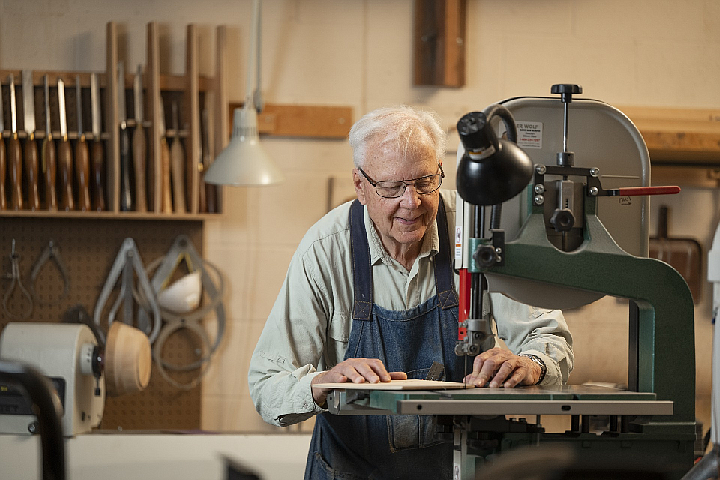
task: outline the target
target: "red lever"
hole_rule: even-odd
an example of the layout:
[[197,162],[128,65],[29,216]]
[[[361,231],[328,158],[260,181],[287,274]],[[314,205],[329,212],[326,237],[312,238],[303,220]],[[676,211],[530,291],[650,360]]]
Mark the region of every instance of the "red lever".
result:
[[676,194],[680,193],[680,186],[660,186],[654,187],[628,187],[617,189],[607,190],[607,194],[610,196],[640,196],[657,195]]

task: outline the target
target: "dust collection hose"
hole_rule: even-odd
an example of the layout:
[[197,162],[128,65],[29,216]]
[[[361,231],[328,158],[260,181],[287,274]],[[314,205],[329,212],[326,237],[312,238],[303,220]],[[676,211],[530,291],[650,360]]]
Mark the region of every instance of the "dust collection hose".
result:
[[61,424],[62,408],[60,401],[50,381],[37,369],[26,364],[0,360],[0,382],[19,384],[23,387],[29,396],[33,406],[33,410],[38,420],[41,445],[42,463],[42,480],[65,480],[65,448]]

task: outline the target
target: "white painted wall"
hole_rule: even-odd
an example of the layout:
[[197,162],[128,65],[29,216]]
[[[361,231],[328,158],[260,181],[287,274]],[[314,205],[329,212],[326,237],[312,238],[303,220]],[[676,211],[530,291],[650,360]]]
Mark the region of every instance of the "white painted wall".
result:
[[[720,3],[710,0],[638,0],[598,0],[591,2],[564,0],[468,0],[467,87],[456,89],[411,86],[412,0],[265,0],[263,23],[263,88],[267,103],[352,105],[356,118],[378,105],[407,103],[436,109],[448,128],[463,114],[511,96],[547,95],[553,83],[581,83],[587,96],[618,105],[718,108],[720,99]],[[246,379],[248,360],[283,279],[291,255],[306,229],[325,212],[327,178],[350,175],[351,151],[343,141],[264,139],[265,147],[285,171],[288,181],[278,187],[225,189],[225,215],[206,223],[206,255],[225,270],[229,284],[227,337],[204,384],[204,427],[211,430],[274,431],[257,417],[249,397]],[[63,70],[105,70],[105,23],[117,21],[121,34],[120,56],[131,66],[145,61],[146,22],[157,21],[161,27],[161,73],[183,73],[185,28],[189,22],[200,25],[201,73],[213,74],[213,28],[220,24],[230,25],[229,84],[231,100],[242,100],[245,84],[244,66],[251,13],[251,0],[124,0],[0,0],[0,67]],[[609,298],[598,305],[567,315],[577,342],[577,365],[571,380],[576,383],[587,380],[624,381],[624,310]],[[717,191],[687,189],[669,201],[675,210],[670,235],[696,237],[707,247],[720,216]],[[709,289],[696,311],[699,415],[708,423],[710,339]],[[455,165],[454,154],[448,155],[447,166]],[[656,228],[651,213],[651,233]]]

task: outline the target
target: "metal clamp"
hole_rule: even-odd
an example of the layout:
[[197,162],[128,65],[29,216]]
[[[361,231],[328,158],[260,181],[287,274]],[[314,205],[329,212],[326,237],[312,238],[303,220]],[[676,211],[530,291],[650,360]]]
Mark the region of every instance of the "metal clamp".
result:
[[[29,288],[32,295],[37,303],[43,305],[53,305],[58,303],[69,295],[70,283],[68,274],[59,254],[59,248],[52,239],[50,241],[36,261],[31,271]],[[41,270],[46,262],[53,261],[61,276],[64,285],[63,292],[54,302],[42,302],[35,290],[34,286]]]
[[[163,378],[174,387],[182,389],[190,389],[195,387],[206,373],[211,359],[223,339],[225,327],[225,309],[222,301],[224,293],[224,280],[220,271],[215,265],[202,259],[187,236],[179,235],[166,255],[155,260],[145,269],[149,276],[153,271],[152,286],[155,295],[169,284],[169,279],[181,261],[185,260],[190,268],[201,270],[202,286],[209,299],[202,307],[183,315],[179,315],[159,306],[162,318],[167,321],[153,347],[153,357]],[[184,328],[189,329],[198,336],[202,344],[201,358],[184,365],[172,364],[161,357],[163,346],[171,333]],[[215,311],[217,326],[215,339],[211,346],[207,335],[200,322],[211,311]],[[201,368],[200,374],[189,383],[181,384],[170,377],[167,370],[180,371],[189,371]],[[141,305],[140,316],[143,312],[142,301]],[[217,284],[212,278],[217,278]]]
[[133,325],[133,299],[137,300],[137,296],[133,295],[133,271],[137,276],[140,289],[147,300],[147,308],[153,312],[154,324],[152,328],[142,329],[148,336],[151,343],[155,341],[160,330],[161,322],[160,312],[141,261],[140,255],[133,238],[126,238],[123,243],[101,292],[94,313],[94,324],[100,325],[102,312],[119,277],[122,275],[120,291],[112,307],[108,317],[108,327],[112,324],[121,302],[123,302],[123,318],[125,323]]
[[[32,297],[22,284],[19,263],[20,256],[16,253],[15,246],[16,242],[13,238],[11,253],[9,256],[11,261],[11,273],[6,273],[4,277],[11,280],[10,285],[3,296],[3,310],[7,316],[13,319],[27,319],[31,316],[33,309],[33,302]],[[8,302],[16,286],[27,300],[29,305],[27,310],[18,314],[12,313],[8,308]]]

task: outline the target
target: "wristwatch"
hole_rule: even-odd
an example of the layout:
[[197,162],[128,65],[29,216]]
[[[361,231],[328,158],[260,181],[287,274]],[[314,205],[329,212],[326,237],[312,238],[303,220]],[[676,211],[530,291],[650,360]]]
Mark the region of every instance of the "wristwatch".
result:
[[535,384],[538,385],[542,382],[547,372],[547,367],[543,360],[537,356],[532,354],[522,354],[520,355],[528,358],[535,363],[541,367],[541,373],[539,378]]

